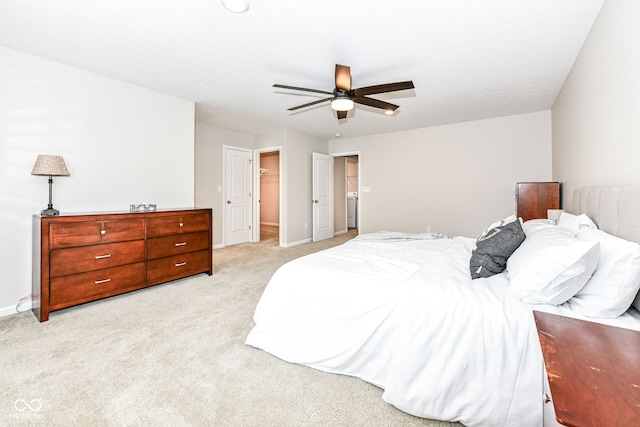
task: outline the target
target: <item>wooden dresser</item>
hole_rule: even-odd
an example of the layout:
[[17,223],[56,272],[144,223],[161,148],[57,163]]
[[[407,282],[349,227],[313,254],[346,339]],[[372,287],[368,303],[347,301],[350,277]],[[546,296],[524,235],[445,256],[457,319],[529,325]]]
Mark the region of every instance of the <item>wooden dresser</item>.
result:
[[516,216],[520,217],[525,221],[532,219],[547,219],[547,209],[560,209],[560,182],[520,182],[516,184]]
[[212,210],[196,208],[135,213],[106,213],[47,216],[33,215],[33,312],[41,322],[48,321],[49,312],[201,273],[213,274],[212,251]]
[[621,426],[640,426],[640,332],[567,317],[534,311],[534,315],[545,364],[556,423],[546,419],[545,425],[562,425],[578,427]]

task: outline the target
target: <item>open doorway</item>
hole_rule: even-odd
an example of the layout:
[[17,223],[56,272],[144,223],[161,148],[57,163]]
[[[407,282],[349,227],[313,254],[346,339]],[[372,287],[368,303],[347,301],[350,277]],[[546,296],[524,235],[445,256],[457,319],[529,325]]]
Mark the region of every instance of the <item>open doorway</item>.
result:
[[358,167],[358,156],[347,157],[347,229],[358,229],[358,190],[359,186]]
[[258,241],[272,243],[277,246],[280,242],[280,150],[260,152],[258,158],[259,162],[258,166],[259,170],[259,185],[258,198],[259,216],[258,221],[259,237]]
[[334,214],[335,234],[353,233],[357,235],[358,231],[360,218],[359,199],[359,174],[360,166],[358,153],[345,155],[338,155],[334,157]]

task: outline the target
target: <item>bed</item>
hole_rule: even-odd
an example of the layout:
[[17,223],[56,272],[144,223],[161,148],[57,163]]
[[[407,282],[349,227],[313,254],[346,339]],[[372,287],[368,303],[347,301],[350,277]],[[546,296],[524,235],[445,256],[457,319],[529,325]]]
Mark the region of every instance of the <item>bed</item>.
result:
[[[640,314],[630,303],[640,304],[636,295],[640,286],[640,245],[631,242],[640,242],[640,187],[603,187],[576,191],[574,206],[578,209],[556,225],[544,220],[523,223],[511,219],[492,224],[483,235],[507,236],[506,230],[521,228],[523,236],[510,255],[500,258],[505,264],[503,271],[472,275],[486,240],[469,237],[381,232],[362,235],[340,246],[296,259],[282,266],[271,278],[256,308],[253,327],[246,340],[247,344],[264,350],[286,361],[333,373],[355,376],[383,388],[382,398],[402,411],[425,418],[460,422],[467,426],[542,426],[544,366],[532,311],[541,310],[640,330]],[[575,303],[588,282],[612,275],[612,270],[599,272],[598,262],[605,269],[599,249],[607,244],[578,239],[578,233],[599,233],[596,223],[608,234],[627,237],[631,255],[617,259],[614,268],[624,269],[625,292],[630,305],[617,301],[610,313],[605,310],[606,319],[589,317],[589,305],[599,297],[588,292],[584,302]],[[565,256],[554,251],[547,238],[558,239],[558,233],[567,238],[580,257],[572,253],[572,264],[554,276],[545,276],[539,265],[555,264]]]

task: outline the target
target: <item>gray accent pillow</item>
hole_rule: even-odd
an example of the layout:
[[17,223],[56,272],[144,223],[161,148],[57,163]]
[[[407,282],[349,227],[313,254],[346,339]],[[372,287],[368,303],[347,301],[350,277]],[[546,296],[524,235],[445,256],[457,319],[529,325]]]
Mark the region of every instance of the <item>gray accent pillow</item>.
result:
[[478,239],[476,243],[476,248],[472,253],[470,261],[470,271],[472,279],[485,278],[502,272],[506,269],[507,260],[526,238],[525,234],[522,229],[519,218],[514,221],[508,222],[504,221],[493,225],[482,234]]

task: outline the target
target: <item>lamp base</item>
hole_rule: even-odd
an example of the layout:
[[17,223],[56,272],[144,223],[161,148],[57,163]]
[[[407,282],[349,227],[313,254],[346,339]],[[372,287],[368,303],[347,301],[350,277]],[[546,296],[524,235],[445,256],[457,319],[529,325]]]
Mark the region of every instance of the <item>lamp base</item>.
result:
[[42,210],[41,213],[42,216],[54,216],[59,215],[59,211],[57,209],[49,208],[48,209]]

